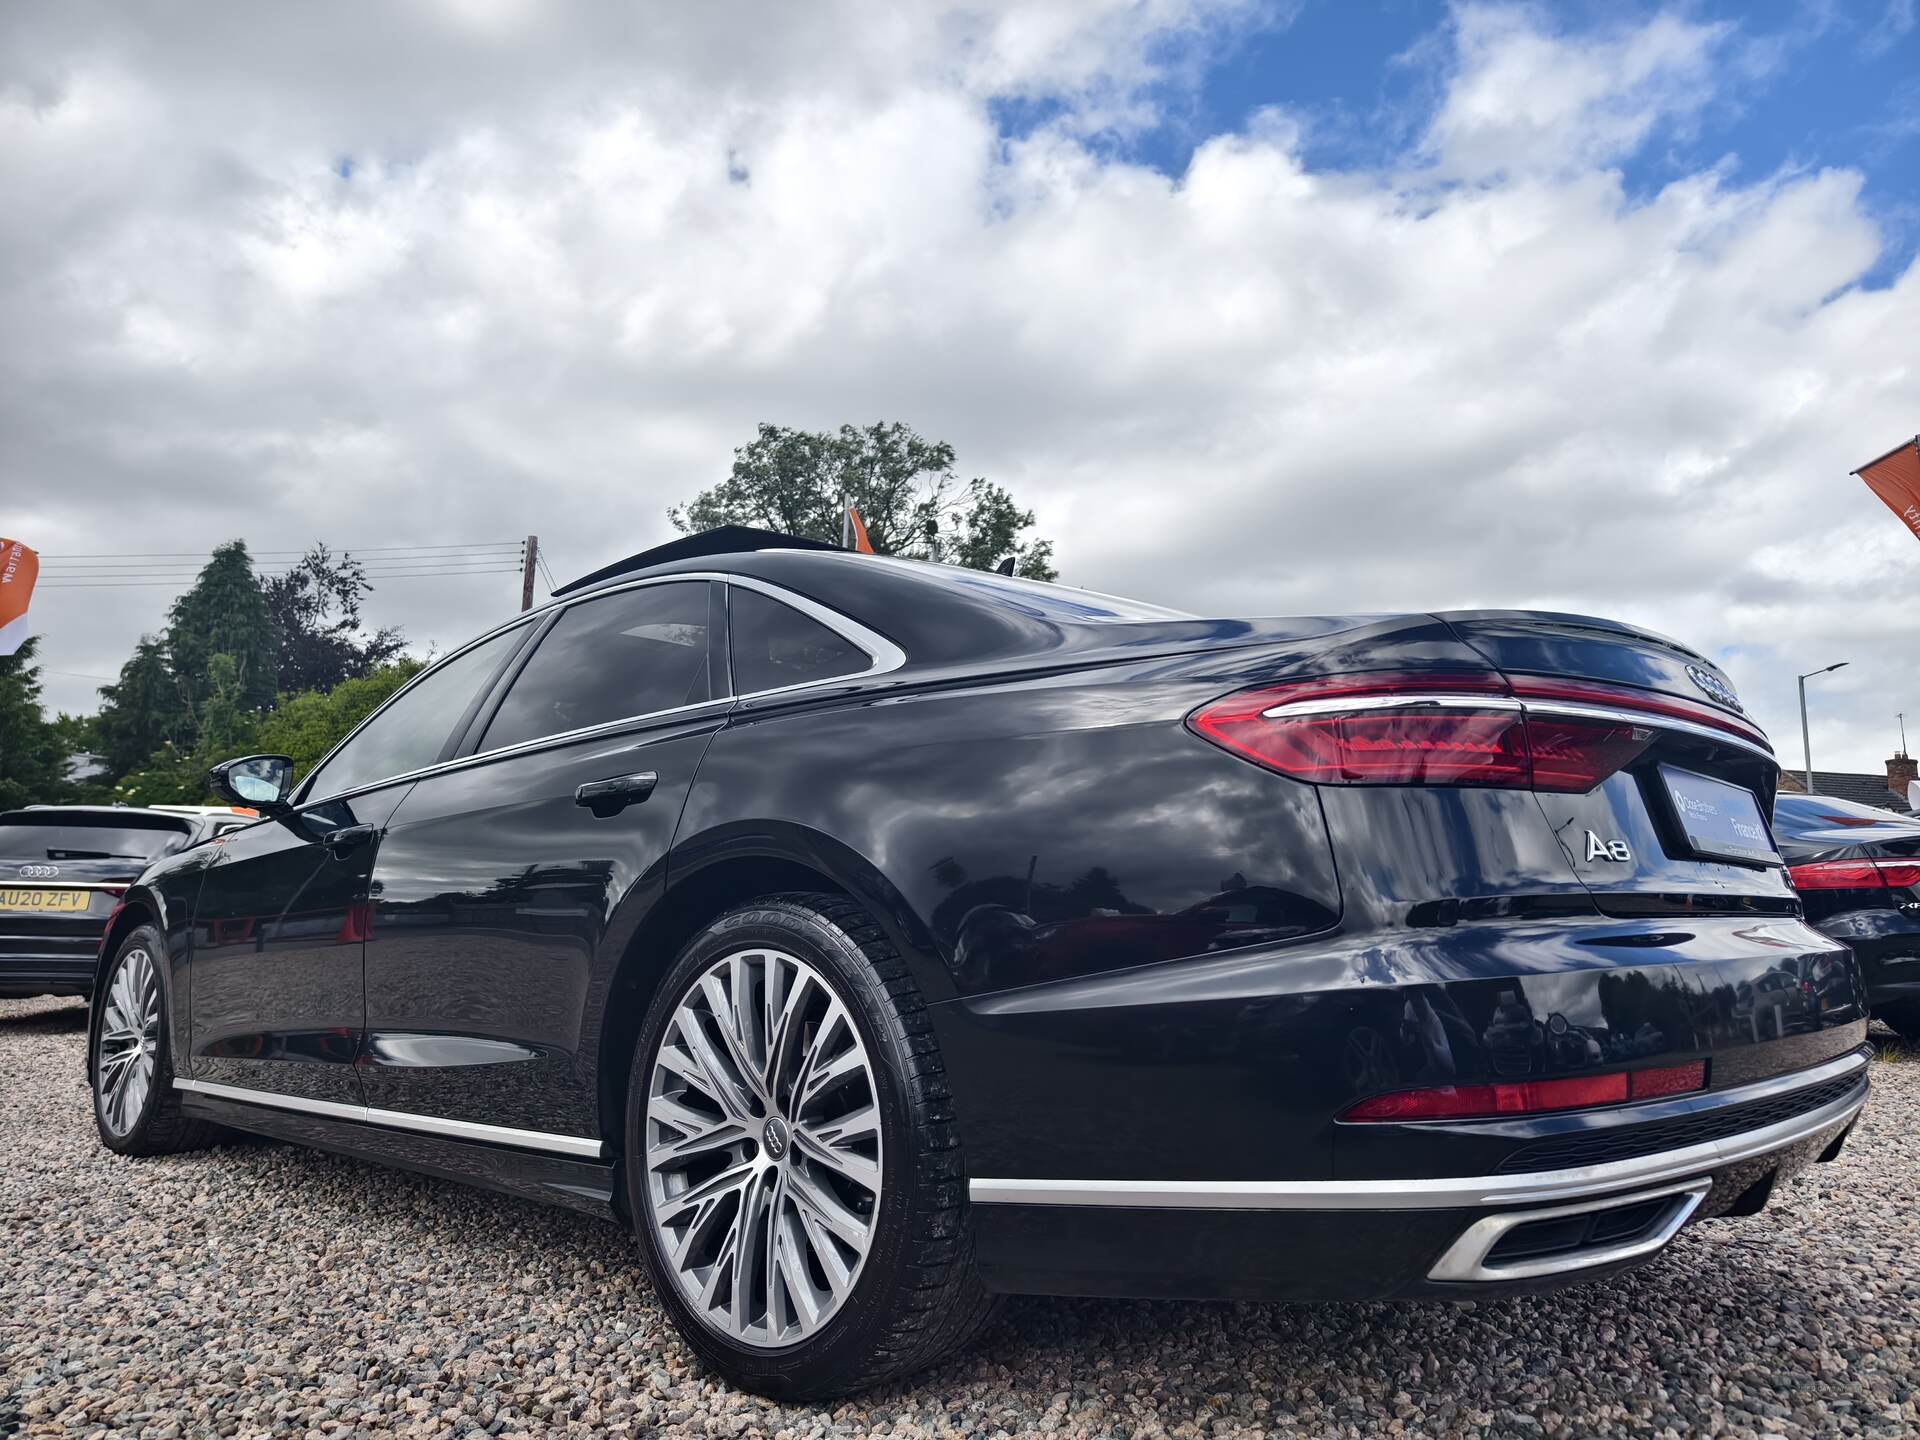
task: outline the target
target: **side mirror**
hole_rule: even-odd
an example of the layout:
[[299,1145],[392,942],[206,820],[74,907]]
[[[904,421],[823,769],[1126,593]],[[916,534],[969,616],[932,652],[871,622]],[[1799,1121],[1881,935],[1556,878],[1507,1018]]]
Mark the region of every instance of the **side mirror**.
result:
[[259,755],[230,760],[215,767],[209,774],[210,787],[223,799],[234,805],[253,808],[270,815],[286,810],[294,782],[294,764],[290,757],[283,755]]

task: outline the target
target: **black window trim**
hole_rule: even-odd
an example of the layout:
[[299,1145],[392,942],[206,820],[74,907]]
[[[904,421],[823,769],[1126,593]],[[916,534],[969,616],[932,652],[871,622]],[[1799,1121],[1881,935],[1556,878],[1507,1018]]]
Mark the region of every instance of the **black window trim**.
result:
[[[885,637],[846,616],[803,595],[755,577],[704,571],[645,577],[565,597],[497,625],[442,657],[410,680],[360,722],[316,763],[294,802],[294,808],[351,798],[393,785],[673,718],[694,719],[701,711],[724,713],[741,700],[869,679],[901,668],[908,661],[904,651]],[[867,654],[872,664],[864,671],[752,692],[751,696],[732,693],[729,631],[709,625],[710,680],[716,692],[723,687],[730,693],[699,702],[638,714],[487,750],[460,754],[470,736],[477,741],[485,731],[475,723],[483,715],[489,719],[506,690],[563,610],[627,590],[688,581],[717,582],[722,589],[736,585],[759,592],[823,624]],[[506,657],[453,728],[452,737],[434,764],[375,780],[348,790],[322,796],[312,795],[313,781],[337,752],[351,742],[361,730],[427,678],[468,651],[521,624],[527,627],[533,643],[525,639]]]

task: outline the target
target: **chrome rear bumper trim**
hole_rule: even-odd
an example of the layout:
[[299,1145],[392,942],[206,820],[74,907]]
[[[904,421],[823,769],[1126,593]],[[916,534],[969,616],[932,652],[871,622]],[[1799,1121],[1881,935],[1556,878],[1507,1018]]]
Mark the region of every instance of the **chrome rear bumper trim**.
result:
[[[1482,1283],[1539,1278],[1622,1262],[1657,1252],[1674,1238],[1711,1190],[1711,1180],[1704,1178],[1684,1184],[1648,1192],[1636,1191],[1564,1206],[1508,1212],[1482,1218],[1468,1227],[1430,1270],[1429,1281]],[[1668,1197],[1673,1202],[1652,1231],[1636,1239],[1522,1261],[1488,1263],[1488,1256],[1502,1238],[1519,1226],[1584,1214],[1601,1213]]]
[[543,1151],[596,1160],[603,1158],[604,1146],[600,1140],[575,1137],[280,1094],[211,1082],[174,1078],[175,1089],[216,1098],[383,1127]]
[[[1467,1209],[1573,1200],[1682,1179],[1784,1148],[1851,1121],[1865,1104],[1865,1093],[1844,1097],[1803,1115],[1721,1139],[1639,1157],[1561,1170],[1433,1179],[1256,1181],[1179,1181],[980,1178],[970,1181],[970,1199],[977,1204],[1264,1210],[1374,1210]],[[1772,1096],[1857,1072],[1864,1074],[1868,1057],[1855,1052],[1807,1070],[1719,1093],[1729,1105]]]

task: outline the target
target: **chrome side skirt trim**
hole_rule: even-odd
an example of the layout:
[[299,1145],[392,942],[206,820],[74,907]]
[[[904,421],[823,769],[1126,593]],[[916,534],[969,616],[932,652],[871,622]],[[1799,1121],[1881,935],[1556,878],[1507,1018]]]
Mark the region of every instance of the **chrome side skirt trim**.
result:
[[[1427,1279],[1442,1282],[1492,1282],[1531,1279],[1617,1263],[1654,1253],[1671,1241],[1709,1193],[1712,1182],[1704,1178],[1686,1184],[1647,1192],[1638,1191],[1565,1206],[1510,1212],[1484,1217],[1469,1226],[1431,1269]],[[1510,1231],[1523,1225],[1622,1208],[1663,1198],[1670,1202],[1653,1230],[1637,1239],[1524,1260],[1489,1263],[1487,1256]]]
[[605,1146],[598,1140],[408,1113],[268,1092],[217,1083],[175,1077],[174,1085],[177,1090],[238,1102],[300,1112],[376,1126],[543,1151],[594,1160],[603,1158]]
[[[1807,1114],[1725,1138],[1641,1157],[1552,1171],[1432,1179],[1255,1181],[1174,1181],[981,1178],[970,1181],[969,1192],[973,1203],[1185,1209],[1293,1210],[1381,1210],[1458,1209],[1575,1200],[1629,1188],[1691,1178],[1700,1173],[1788,1147],[1828,1129],[1850,1122],[1866,1103],[1866,1094],[1841,1098]],[[1803,1086],[1866,1067],[1866,1056],[1856,1053],[1796,1075],[1790,1088],[1770,1081],[1724,1093],[1730,1098]]]

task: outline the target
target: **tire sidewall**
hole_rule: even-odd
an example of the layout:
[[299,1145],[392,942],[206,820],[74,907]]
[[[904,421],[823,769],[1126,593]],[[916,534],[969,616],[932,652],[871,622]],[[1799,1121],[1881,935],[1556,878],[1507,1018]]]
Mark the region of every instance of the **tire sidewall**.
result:
[[[148,1132],[172,1083],[171,1046],[171,995],[164,942],[158,930],[148,924],[133,929],[117,949],[115,957],[93,999],[94,1015],[89,1028],[88,1081],[93,1113],[102,1143],[119,1154],[143,1154]],[[102,1097],[98,1081],[100,1049],[107,1001],[126,956],[135,949],[145,949],[155,970],[160,1000],[160,1009],[153,1081],[136,1122],[124,1135],[114,1134],[101,1112]]]
[[[689,1344],[710,1366],[761,1391],[812,1391],[866,1365],[876,1342],[888,1332],[899,1292],[906,1285],[918,1164],[913,1096],[906,1093],[908,1038],[889,997],[859,946],[830,920],[794,902],[768,900],[723,916],[689,943],[656,991],[635,1049],[624,1128],[626,1186],[634,1222],[656,1293]],[[816,966],[843,1003],[871,1057],[882,1130],[882,1180],[875,1235],[853,1291],[839,1312],[814,1334],[781,1349],[747,1346],[714,1330],[686,1302],[655,1237],[645,1165],[644,1115],[654,1058],[675,1008],[694,979],[719,958],[756,947],[785,951]]]

